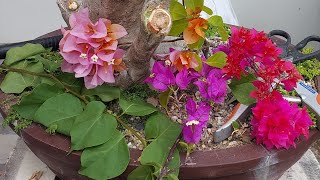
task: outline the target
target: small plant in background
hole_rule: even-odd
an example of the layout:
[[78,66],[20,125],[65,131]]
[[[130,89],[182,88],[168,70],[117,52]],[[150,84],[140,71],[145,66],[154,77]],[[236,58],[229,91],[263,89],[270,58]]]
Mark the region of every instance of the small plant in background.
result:
[[[139,160],[141,165],[130,174],[128,179],[142,178],[147,179],[178,179],[180,163],[179,148],[183,146],[189,155],[201,141],[206,128],[217,107],[225,103],[229,96],[234,96],[241,104],[257,104],[253,109],[252,129],[251,134],[258,144],[263,144],[269,149],[295,147],[295,141],[302,135],[308,139],[309,128],[313,123],[305,108],[300,108],[284,100],[279,92],[286,93],[291,92],[302,77],[292,63],[278,58],[280,51],[263,32],[233,27],[227,29],[220,16],[215,16],[205,19],[199,15],[202,11],[212,16],[212,10],[203,5],[203,0],[184,0],[185,4],[172,0],[170,8],[172,19],[172,27],[170,35],[182,37],[187,46],[182,49],[168,48],[168,52],[155,60],[149,76],[141,84],[137,83],[125,90],[114,86],[118,77],[127,70],[127,62],[123,60],[125,51],[119,48],[119,40],[128,33],[122,26],[102,18],[93,24],[89,18],[88,8],[74,13],[70,18],[71,30],[62,29],[63,37],[60,43],[60,53],[64,59],[55,52],[49,52],[40,45],[29,44],[9,50],[1,69],[7,73],[0,86],[1,90],[8,94],[22,95],[18,104],[14,105],[6,121],[6,125],[16,119],[22,120],[18,129],[25,127],[32,122],[39,123],[46,127],[48,133],[60,133],[71,137],[71,152],[82,150],[80,174],[95,179],[110,179],[121,175],[127,167],[130,159],[128,136],[135,139],[138,148],[143,150]],[[305,68],[302,74],[312,79],[319,72],[307,70],[311,62],[307,62],[299,68]],[[218,34],[224,43],[216,48],[208,40]]]
[[[320,75],[320,61],[316,59],[310,59],[312,60],[307,60],[303,62],[298,64],[297,67],[298,70],[301,74],[306,80],[313,80],[315,77]],[[311,47],[307,48],[304,48],[302,51],[302,53],[307,54],[309,54],[313,52],[313,48]]]

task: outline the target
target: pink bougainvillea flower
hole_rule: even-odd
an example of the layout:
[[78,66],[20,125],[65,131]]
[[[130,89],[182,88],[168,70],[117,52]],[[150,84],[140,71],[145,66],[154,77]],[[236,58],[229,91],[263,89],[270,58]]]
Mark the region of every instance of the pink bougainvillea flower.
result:
[[114,83],[115,81],[114,72],[119,72],[125,70],[126,68],[122,60],[123,50],[117,48],[118,43],[118,39],[126,35],[127,33],[121,25],[113,24],[108,19],[99,19],[96,23],[92,23],[89,17],[88,9],[87,8],[71,15],[69,21],[72,30],[67,30],[61,29],[64,36],[60,42],[60,52],[65,61],[63,63],[61,67],[62,71],[66,72],[75,73],[75,77],[79,78],[83,76],[86,88],[93,88],[104,83]]
[[192,98],[188,98],[186,106],[186,109],[188,114],[188,118],[185,122],[183,128],[183,136],[185,141],[190,144],[196,144],[200,142],[202,132],[204,128],[206,128],[207,123],[209,119],[209,114],[211,110],[211,107],[209,106],[204,102],[203,102],[198,105],[195,102]]
[[258,102],[255,108],[253,108],[253,119],[251,123],[253,127],[252,135],[256,140],[258,144],[263,144],[269,149],[276,147],[277,149],[282,148],[290,149],[291,145],[295,147],[295,140],[299,138],[301,134],[307,139],[309,135],[308,133],[309,128],[313,123],[305,108],[301,109],[295,104],[292,105],[287,101],[282,98],[276,100],[263,100]]
[[182,71],[183,68],[186,68],[187,70],[190,68],[196,68],[198,65],[197,58],[196,60],[195,54],[194,52],[186,51],[182,51],[174,50],[170,52],[170,59],[172,63],[178,70],[178,71]]
[[145,80],[146,83],[150,83],[154,88],[162,92],[166,91],[169,87],[175,85],[175,78],[170,67],[171,66],[168,66],[164,65],[164,63],[160,61],[158,61],[154,63],[153,67],[152,72],[149,77]]

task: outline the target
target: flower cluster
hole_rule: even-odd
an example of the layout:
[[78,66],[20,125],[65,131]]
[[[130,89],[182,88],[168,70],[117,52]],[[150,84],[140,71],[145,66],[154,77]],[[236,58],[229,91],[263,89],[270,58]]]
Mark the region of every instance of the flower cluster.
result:
[[[181,90],[185,90],[192,84],[197,87],[202,97],[208,101],[212,101],[216,103],[222,103],[226,94],[227,86],[226,79],[221,69],[215,68],[210,66],[205,63],[204,57],[201,62],[202,70],[199,72],[195,70],[199,65],[195,53],[188,51],[180,51],[171,49],[171,52],[165,60],[156,61],[153,66],[151,75],[144,82],[151,84],[157,91],[163,92],[169,89],[176,89],[175,86]],[[188,120],[185,121],[183,134],[186,142],[191,143],[198,143],[201,137],[202,129],[206,127],[206,124],[209,118],[210,106],[207,106],[205,102],[201,103],[197,106],[193,100],[189,98],[187,102],[187,106]]]
[[263,100],[258,102],[255,108],[252,109],[254,117],[251,123],[253,127],[252,135],[256,138],[257,143],[259,144],[263,143],[269,149],[274,147],[279,148],[283,147],[288,149],[292,146],[295,146],[295,139],[299,138],[301,134],[306,138],[308,138],[309,132],[309,126],[313,125],[313,123],[305,108],[304,107],[301,111],[297,105],[297,104],[290,105],[290,103],[280,97],[276,100],[272,101]]
[[257,143],[263,143],[269,148],[275,147],[279,148],[283,147],[288,148],[292,145],[296,145],[294,142],[301,134],[308,138],[308,128],[313,124],[305,109],[300,110],[297,105],[290,105],[277,90],[278,86],[283,85],[287,91],[291,91],[302,77],[292,63],[278,58],[281,52],[263,32],[259,32],[252,30],[232,28],[232,35],[227,46],[218,48],[228,54],[227,63],[223,70],[229,77],[235,77],[239,80],[242,75],[254,74],[258,79],[252,82],[256,89],[249,95],[257,100],[257,105],[253,110],[254,117],[252,121],[253,129],[252,136],[257,139]]
[[209,118],[209,114],[211,110],[211,107],[209,106],[204,102],[200,103],[197,107],[197,105],[193,99],[189,98],[188,98],[186,106],[186,109],[188,114],[188,118],[185,123],[183,127],[183,131],[184,139],[187,143],[191,144],[195,144],[199,142],[201,138],[202,131],[207,125],[207,123]]
[[110,20],[101,18],[96,23],[92,23],[89,17],[88,9],[86,8],[71,15],[69,21],[71,28],[70,30],[66,30],[62,29],[63,38],[60,42],[60,52],[64,59],[65,60],[61,66],[62,71],[66,72],[75,73],[76,78],[84,77],[85,85],[87,89],[93,88],[106,82],[111,83],[115,83],[114,73],[115,71],[119,72],[125,70],[126,67],[122,61],[122,57],[125,52],[121,49],[117,48],[118,44],[118,39],[126,35],[127,33],[125,29],[120,25],[116,24],[112,24]]

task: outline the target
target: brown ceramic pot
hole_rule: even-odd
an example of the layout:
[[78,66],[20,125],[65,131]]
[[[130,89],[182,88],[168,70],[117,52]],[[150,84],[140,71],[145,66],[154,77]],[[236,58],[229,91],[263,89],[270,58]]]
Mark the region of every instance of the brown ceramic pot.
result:
[[[259,180],[264,179],[273,180],[277,179],[288,169],[299,160],[314,142],[320,138],[320,132],[317,130],[311,130],[309,139],[297,142],[296,148],[287,150],[283,149],[277,150],[267,150],[264,146],[252,144],[224,149],[219,149],[208,151],[197,151],[191,154],[191,165],[182,164],[180,170],[179,179],[183,180],[192,179],[221,179],[226,180],[231,179],[242,180]],[[69,137],[59,134],[51,135],[46,132],[43,126],[35,123],[23,130],[19,134],[31,150],[42,161],[62,180],[87,180],[88,178],[78,174],[81,165],[80,160],[81,152],[74,152],[67,156],[70,149],[71,142]],[[131,149],[130,152],[131,157],[129,165],[125,172],[117,179],[126,179],[126,176],[139,165],[138,159],[141,154],[141,150]],[[60,32],[56,31],[45,36],[46,37],[59,34]],[[182,163],[185,158],[185,154],[181,154]],[[4,98],[3,93],[0,91],[0,99]]]
[[[306,152],[313,142],[320,138],[320,132],[317,130],[311,130],[309,140],[297,142],[297,147],[287,150],[283,149],[277,150],[268,150],[261,145],[257,145],[253,144],[225,149],[219,149],[208,151],[197,151],[191,154],[192,165],[181,164],[179,179],[183,180],[192,179],[219,179],[254,180],[269,179],[267,180],[278,179],[288,169],[300,159],[302,155]],[[87,178],[78,174],[80,166],[80,160],[81,152],[74,152],[67,156],[67,154],[70,149],[70,137],[58,134],[54,135],[48,134],[42,126],[37,124],[34,124],[21,131],[20,135],[27,145],[35,154],[40,159],[62,180],[87,180]],[[117,179],[125,179],[128,174],[139,165],[138,159],[141,153],[139,150],[131,149],[130,152],[131,156],[129,165],[126,171]],[[181,154],[181,160],[185,159],[185,155]]]

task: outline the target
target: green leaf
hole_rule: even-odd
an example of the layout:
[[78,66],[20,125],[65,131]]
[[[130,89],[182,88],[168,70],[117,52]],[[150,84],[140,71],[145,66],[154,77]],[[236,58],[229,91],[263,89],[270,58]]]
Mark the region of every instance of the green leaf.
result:
[[256,79],[253,75],[249,75],[247,76],[242,76],[240,80],[236,79],[234,79],[232,80],[230,85],[229,86],[233,94],[238,101],[243,104],[248,105],[255,103],[256,101],[255,99],[250,97],[250,93],[256,89],[253,85],[252,82],[252,81]]
[[144,166],[142,165],[138,167],[131,172],[128,176],[127,180],[153,180],[153,168],[149,166]]
[[123,111],[123,114],[126,114],[134,116],[143,116],[148,115],[156,111],[158,110],[153,106],[152,105],[147,103],[140,99],[136,99],[131,101],[128,101],[120,97],[119,104]]
[[46,70],[49,72],[53,72],[58,70],[60,68],[61,64],[61,62],[57,62],[47,59],[44,58],[40,55],[36,55],[35,57],[34,55],[34,59],[37,61],[41,62]]
[[84,89],[82,93],[84,95],[96,95],[100,97],[102,101],[107,102],[117,99],[120,97],[120,90],[119,88],[107,85],[102,85],[92,89]]
[[217,15],[213,15],[215,16],[211,16],[208,20],[209,24],[210,24],[214,26],[220,27],[224,27],[224,25],[222,17]]
[[67,135],[69,135],[75,119],[83,110],[82,105],[79,99],[72,95],[67,93],[63,93],[65,94],[58,95],[51,98],[44,102],[40,107],[35,114],[35,121],[42,124],[47,127],[49,127],[52,125],[57,125],[58,127],[57,132]]
[[180,150],[176,149],[173,155],[173,159],[170,162],[168,166],[168,167],[172,173],[167,176],[166,177],[171,180],[171,179],[174,180],[178,177],[179,173],[180,163],[180,158],[179,151]]
[[188,23],[187,19],[181,19],[179,20],[173,21],[172,23],[172,27],[169,34],[171,36],[178,36],[187,28],[188,24]]
[[203,6],[203,9],[201,9],[209,15],[212,15],[213,13],[212,9],[211,9],[208,7],[207,6]]
[[12,48],[7,52],[5,61],[4,62],[5,65],[9,65],[8,66],[32,56],[42,53],[46,51],[44,47],[42,45],[38,44],[32,44],[28,43],[21,47],[18,47]]
[[14,105],[13,107],[18,113],[21,117],[28,119],[33,120],[36,112],[39,108],[46,100],[59,94],[60,94],[64,93],[62,89],[55,86],[51,86],[47,84],[41,84],[35,88],[32,92],[32,93],[27,95],[22,98],[20,103],[18,105]]
[[170,13],[172,17],[172,21],[183,19],[185,19],[187,15],[187,13],[183,5],[175,0],[171,0],[170,9]]
[[141,165],[151,165],[155,167],[157,171],[162,167],[168,155],[171,148],[175,142],[181,131],[180,125],[171,121],[168,117],[161,113],[157,113],[149,118],[146,124],[145,131],[146,138],[150,140],[152,139],[152,143],[147,146],[142,153],[140,159]]
[[226,31],[224,27],[218,27],[218,29],[217,29],[220,36],[221,36],[222,40],[223,41],[224,41],[228,40],[229,36],[228,32]]
[[[26,88],[31,86],[35,86],[40,82],[40,78],[39,77],[30,75],[13,72],[9,72],[5,77],[0,86],[1,90],[5,93],[20,93]],[[37,63],[31,62],[27,62],[29,61],[25,60],[21,62],[19,62],[11,67],[15,68],[27,70],[32,72],[39,73],[43,72],[43,67],[42,63],[38,62]]]
[[193,10],[197,10],[195,9],[199,8],[202,10],[203,9],[204,1],[205,0],[185,0],[184,3],[185,1],[185,5],[188,9],[189,8]]
[[82,167],[79,173],[82,175],[95,179],[103,180],[107,179],[111,179],[120,175],[124,172],[127,167],[129,163],[130,158],[129,151],[128,147],[121,132],[116,131],[112,137],[112,138],[102,145],[96,147],[88,148],[84,150],[81,156],[81,163]]
[[221,68],[225,66],[226,62],[227,55],[223,52],[219,51],[221,52],[217,52],[213,55],[207,59],[206,63],[210,66],[218,68]]
[[159,101],[162,107],[165,107],[163,108],[167,109],[167,106],[169,99],[173,92],[171,89],[166,90],[168,91],[162,92],[159,96]]
[[203,62],[201,58],[202,57],[198,57],[200,56],[196,54],[195,57],[197,61],[198,65],[196,68],[194,68],[197,72],[201,72],[203,67]]
[[234,121],[233,120],[232,125],[235,130],[240,128],[240,123],[239,125],[238,121]]
[[95,101],[91,101],[85,108],[85,109],[76,119],[70,133],[71,135],[72,150],[82,150],[82,149],[95,146],[100,145],[108,141],[116,131],[117,123],[115,117],[111,115],[103,113],[105,109],[105,105],[101,102]]
[[81,92],[83,85],[83,78],[75,78],[75,75],[70,73],[63,73],[59,75],[58,74],[57,78],[64,83],[68,85],[68,87],[75,91],[79,93]]
[[204,43],[204,38],[200,38],[196,43],[192,44],[188,44],[188,46],[191,50],[192,49],[200,50],[202,46]]

